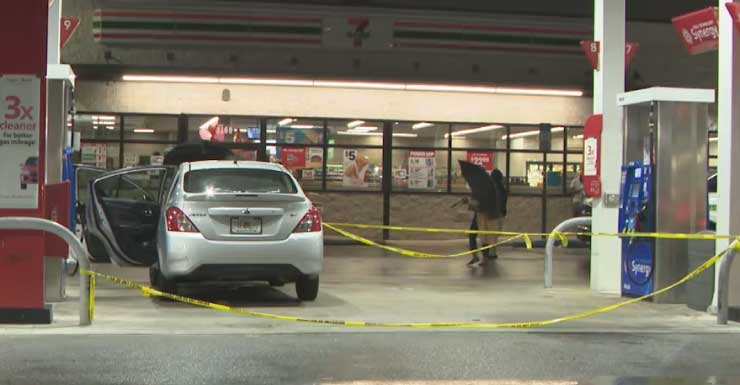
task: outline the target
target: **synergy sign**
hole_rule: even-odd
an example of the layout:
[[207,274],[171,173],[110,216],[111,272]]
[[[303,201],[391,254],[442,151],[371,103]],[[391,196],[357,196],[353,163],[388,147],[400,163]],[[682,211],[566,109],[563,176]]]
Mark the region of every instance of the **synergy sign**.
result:
[[716,7],[709,7],[704,9],[673,18],[672,22],[684,45],[690,54],[698,54],[718,49],[719,40],[718,11]]
[[3,182],[0,186],[0,208],[21,209],[29,208],[33,209],[38,208],[39,154],[39,124],[40,82],[37,76],[31,75],[0,75],[0,161],[5,167],[0,168],[0,178]]

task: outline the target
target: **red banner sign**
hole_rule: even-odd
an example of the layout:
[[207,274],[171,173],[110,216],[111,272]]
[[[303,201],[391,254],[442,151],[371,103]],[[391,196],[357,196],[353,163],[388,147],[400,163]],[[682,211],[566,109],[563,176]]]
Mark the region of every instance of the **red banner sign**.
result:
[[738,32],[740,32],[740,4],[733,2],[729,2],[725,4],[728,11],[729,11],[732,18],[734,22],[735,27]]
[[599,70],[599,62],[600,42],[587,40],[581,40],[580,43],[581,48],[589,61],[591,65],[594,70]]
[[493,171],[493,156],[492,152],[476,151],[467,151],[467,161],[471,163],[479,165],[488,171]]
[[63,48],[66,44],[71,36],[77,29],[80,23],[79,19],[75,17],[62,17],[60,25],[60,47]]
[[281,161],[284,166],[289,169],[294,168],[304,168],[306,165],[306,148],[301,148],[283,147],[281,150]]
[[597,114],[589,117],[584,126],[584,153],[583,157],[584,161],[583,167],[582,182],[585,195],[589,197],[600,197],[602,192],[600,176],[600,164],[601,134],[603,126],[603,115]]
[[718,49],[719,43],[719,28],[717,20],[718,16],[718,12],[716,7],[709,7],[704,9],[673,18],[672,21],[675,29],[681,38],[684,45],[690,54],[698,54]]

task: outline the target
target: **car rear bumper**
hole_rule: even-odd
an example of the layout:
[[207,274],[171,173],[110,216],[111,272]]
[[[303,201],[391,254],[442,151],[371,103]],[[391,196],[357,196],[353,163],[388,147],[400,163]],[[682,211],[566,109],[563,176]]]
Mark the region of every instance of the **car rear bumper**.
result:
[[287,239],[279,241],[220,241],[208,240],[198,233],[181,233],[165,232],[158,240],[160,268],[165,277],[172,279],[191,280],[267,280],[294,281],[299,275],[317,275],[321,272],[323,259],[323,232],[293,234]]

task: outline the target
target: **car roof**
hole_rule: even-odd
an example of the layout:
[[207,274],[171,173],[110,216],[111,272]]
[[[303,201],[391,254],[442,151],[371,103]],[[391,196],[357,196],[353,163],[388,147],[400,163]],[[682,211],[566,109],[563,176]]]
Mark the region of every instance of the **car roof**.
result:
[[231,169],[235,168],[242,169],[257,169],[287,172],[287,171],[282,165],[273,163],[253,161],[218,160],[211,160],[207,161],[185,162],[180,167],[190,170],[217,169]]

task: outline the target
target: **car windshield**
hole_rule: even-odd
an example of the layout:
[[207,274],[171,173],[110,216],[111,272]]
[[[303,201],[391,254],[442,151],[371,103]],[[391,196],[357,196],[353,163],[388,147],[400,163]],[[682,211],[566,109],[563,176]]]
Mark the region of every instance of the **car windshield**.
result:
[[184,175],[184,188],[186,192],[191,193],[282,193],[292,194],[297,193],[297,189],[291,178],[283,172],[271,170],[257,169],[205,169],[190,171]]

